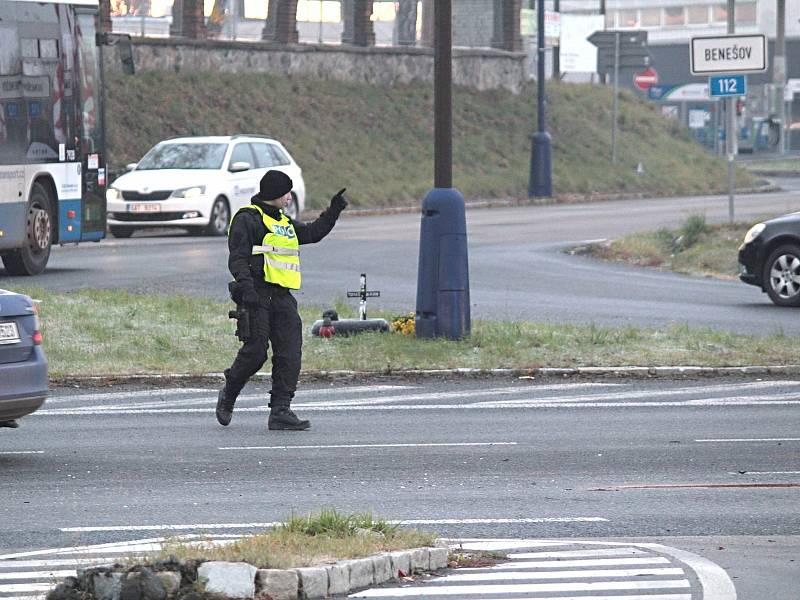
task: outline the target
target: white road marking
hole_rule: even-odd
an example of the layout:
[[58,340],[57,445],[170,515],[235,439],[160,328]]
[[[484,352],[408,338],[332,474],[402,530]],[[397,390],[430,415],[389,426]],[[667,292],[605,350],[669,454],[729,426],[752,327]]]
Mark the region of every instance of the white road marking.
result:
[[744,473],[736,472],[729,472],[728,475],[800,475],[800,471],[745,471]]
[[[128,525],[85,527],[74,527],[60,528],[60,531],[72,533],[87,532],[136,531],[171,531],[194,530],[237,529],[270,528],[277,526],[281,522],[264,522],[262,523],[232,523],[210,524],[182,524],[160,525]],[[482,519],[478,518],[456,519],[424,519],[390,520],[387,523],[402,525],[465,524],[514,524],[608,522],[608,519],[600,517],[541,517],[537,518],[506,518]]]
[[497,584],[466,586],[421,586],[417,587],[374,589],[349,596],[355,598],[431,596],[459,596],[463,597],[484,594],[502,594],[547,593],[589,591],[682,589],[691,587],[689,580],[659,580],[654,581],[640,581],[560,583],[514,584]]
[[[107,526],[85,527],[73,527],[59,528],[63,532],[102,532],[125,531],[172,531],[195,530],[238,529],[267,528],[275,527],[280,522],[264,522],[262,523],[238,523],[216,524],[189,524],[161,525],[127,525]],[[156,547],[160,549],[160,545]]]
[[124,391],[114,392],[87,393],[71,395],[60,395],[48,398],[47,404],[69,402],[91,401],[94,402],[107,400],[126,399],[128,400],[139,397],[145,398],[162,397],[190,394],[196,394],[218,392],[218,389],[206,388],[160,388],[122,392]]
[[[59,395],[48,398],[47,403],[81,402],[85,401],[94,402],[114,400],[132,401],[138,398],[149,399],[156,397],[163,397],[196,394],[217,394],[219,388],[161,388],[153,389],[113,392],[87,393],[71,395]],[[354,394],[380,392],[390,390],[411,389],[415,386],[399,385],[372,385],[368,386],[355,386],[346,388],[348,393]],[[308,389],[297,391],[296,397],[334,394],[342,393],[342,386],[333,388]],[[239,399],[264,399],[268,394],[242,394]],[[211,401],[216,402],[216,397],[212,397]]]
[[[710,399],[679,401],[649,402],[593,402],[550,400],[535,401],[530,399],[527,404],[489,403],[462,404],[408,405],[326,406],[317,404],[293,405],[293,409],[301,409],[306,412],[377,411],[412,411],[482,410],[489,408],[536,409],[567,408],[572,409],[609,408],[718,407],[743,406],[793,406],[800,405],[800,400],[774,400],[774,395],[760,397],[744,397],[732,400],[724,399]],[[78,409],[66,409],[40,410],[29,416],[100,416],[175,414],[210,414],[210,408],[194,409],[169,409],[97,411],[82,411]],[[236,413],[266,413],[270,410],[264,406],[252,408],[238,408]],[[800,441],[800,439],[787,439],[784,441]]]
[[76,570],[39,571],[29,571],[5,573],[0,573],[0,580],[17,580],[34,579],[51,578],[49,579],[76,576]]
[[516,442],[463,442],[461,443],[404,443],[382,444],[362,444],[318,445],[278,446],[251,446],[229,447],[219,447],[218,450],[278,450],[319,449],[332,449],[385,448],[428,447],[501,446],[513,446],[519,444]]
[[555,523],[592,522],[609,522],[608,519],[600,517],[542,517],[540,518],[507,518],[485,519],[421,519],[399,520],[388,521],[390,524],[413,525],[462,524],[522,524]]
[[46,583],[38,583],[34,584],[4,584],[0,585],[0,593],[46,592],[52,589],[52,584]]
[[[524,568],[550,568],[554,566],[561,568],[591,567],[614,566],[636,566],[656,564],[669,564],[669,560],[663,557],[654,556],[652,557],[630,558],[608,558],[565,560],[550,560],[530,561],[516,560],[510,563],[503,563],[491,566],[491,569],[500,571]],[[483,571],[485,568],[459,568],[457,572]]]
[[718,438],[716,439],[696,439],[695,442],[700,443],[712,443],[735,442],[792,442],[800,441],[800,438]]
[[670,567],[668,568],[611,569],[563,570],[537,572],[503,571],[484,573],[472,573],[447,575],[439,579],[431,580],[429,584],[447,584],[457,582],[495,581],[562,579],[573,579],[611,577],[665,576],[680,576],[685,575],[683,569]]
[[604,548],[581,550],[557,551],[528,552],[508,554],[509,558],[513,560],[528,559],[567,558],[610,556],[619,556],[642,555],[648,554],[646,552],[637,548],[621,546],[617,548]]
[[99,564],[104,558],[87,559],[83,558],[80,559],[74,558],[68,559],[31,560],[16,560],[12,559],[0,560],[0,568],[25,568],[48,567],[52,567],[69,566],[76,567],[89,561]]
[[[716,392],[735,391],[732,385],[726,389],[714,390],[712,386],[708,388],[682,388],[674,390],[627,391],[602,395],[580,396],[565,396],[550,398],[541,398],[540,401],[556,401],[560,402],[585,400],[587,399],[595,401],[602,400],[617,400],[634,399],[644,397],[657,398],[683,396],[693,394],[710,394]],[[763,398],[771,399],[784,398],[790,399],[798,397],[797,390],[758,396],[749,395],[731,396],[724,398],[711,397],[709,398],[689,399],[684,402],[703,401],[709,399],[723,399],[727,401],[744,399]],[[532,398],[523,398],[515,400],[501,400],[483,403],[484,406],[492,406],[497,403],[506,405],[530,402]]]
[[[521,597],[516,600],[692,600],[692,594],[672,594],[622,595],[615,595],[611,596],[607,595],[600,596],[594,595],[569,596],[547,597],[540,596],[532,597]],[[368,597],[357,594],[348,596],[352,598]]]
[[[45,549],[0,555],[0,561],[7,561],[36,556],[82,554],[122,553],[127,552],[149,551],[153,548],[160,551],[161,543],[167,540],[177,538],[158,537],[124,542],[114,542],[99,544]],[[194,540],[207,538],[208,536],[188,534],[180,536],[176,539],[183,540]],[[215,534],[215,538],[229,537],[236,538],[241,536],[231,535]]]
[[18,455],[39,454],[44,454],[44,451],[38,450],[36,451],[0,451],[0,455]]

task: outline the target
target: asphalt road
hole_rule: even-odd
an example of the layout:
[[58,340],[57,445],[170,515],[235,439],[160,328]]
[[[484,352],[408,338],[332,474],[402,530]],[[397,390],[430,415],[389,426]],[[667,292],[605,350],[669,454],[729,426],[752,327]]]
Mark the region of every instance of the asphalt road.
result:
[[[710,223],[727,220],[727,197],[680,198],[468,210],[472,317],[659,327],[675,323],[754,333],[800,333],[800,321],[793,310],[774,307],[759,289],[734,281],[717,281],[619,265],[564,254],[561,250],[584,240],[606,238],[678,224],[691,214],[705,214]],[[86,288],[122,288],[137,292],[184,293],[224,299],[228,278],[226,240],[190,237],[178,232],[141,235],[128,240],[109,239],[99,243],[55,249],[47,273],[32,279],[0,278],[1,284],[20,291],[36,287],[65,291]],[[420,216],[416,212],[398,215],[343,218],[329,237],[318,245],[303,247],[304,288],[299,294],[300,302],[325,308],[358,287],[359,274],[366,271],[370,288],[382,291],[382,298],[370,301],[370,307],[404,314],[415,308]],[[800,209],[800,191],[738,197],[736,205],[737,219],[751,221]]]
[[797,508],[800,483],[800,450],[797,381],[717,378],[709,381],[539,381],[522,380],[375,382],[368,385],[303,387],[294,404],[298,414],[312,419],[312,430],[305,432],[266,432],[266,388],[248,386],[228,429],[217,425],[212,414],[216,391],[209,388],[57,390],[42,410],[23,420],[21,429],[0,431],[0,559],[14,553],[186,534],[239,534],[290,515],[330,506],[414,522],[448,537],[654,540],[697,552],[724,566],[735,580],[742,599],[795,600],[800,563],[795,562],[800,536]]

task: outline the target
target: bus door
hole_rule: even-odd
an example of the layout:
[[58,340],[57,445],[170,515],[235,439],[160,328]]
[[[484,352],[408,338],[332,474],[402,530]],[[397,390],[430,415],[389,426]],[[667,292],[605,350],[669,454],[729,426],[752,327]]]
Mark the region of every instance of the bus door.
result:
[[79,124],[79,138],[78,150],[80,154],[82,189],[81,218],[81,240],[98,240],[105,237],[106,221],[106,194],[107,178],[103,112],[102,76],[100,65],[101,56],[95,33],[95,11],[76,9],[76,32],[78,65],[76,83],[79,105],[76,111]]

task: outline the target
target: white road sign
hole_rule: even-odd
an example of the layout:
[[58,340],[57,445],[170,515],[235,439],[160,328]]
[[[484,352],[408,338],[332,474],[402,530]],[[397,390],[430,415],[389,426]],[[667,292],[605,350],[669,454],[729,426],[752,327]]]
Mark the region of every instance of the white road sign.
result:
[[691,74],[696,75],[702,75],[726,73],[733,74],[755,72],[764,72],[767,68],[767,46],[765,34],[757,35],[735,35],[711,37],[697,37],[691,39]]

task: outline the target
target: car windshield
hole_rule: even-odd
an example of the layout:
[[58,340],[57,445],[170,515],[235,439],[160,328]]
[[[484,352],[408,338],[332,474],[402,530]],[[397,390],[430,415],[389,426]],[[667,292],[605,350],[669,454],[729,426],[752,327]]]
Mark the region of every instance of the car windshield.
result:
[[222,165],[227,148],[227,144],[221,143],[210,144],[196,143],[164,143],[156,146],[147,153],[137,165],[136,170],[181,169],[219,169]]

